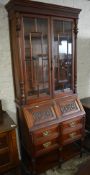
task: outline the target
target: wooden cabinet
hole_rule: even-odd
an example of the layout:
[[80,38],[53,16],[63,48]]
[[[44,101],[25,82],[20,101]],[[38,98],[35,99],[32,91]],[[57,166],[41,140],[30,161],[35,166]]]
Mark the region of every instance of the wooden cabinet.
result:
[[6,171],[10,170],[11,168],[15,168],[17,165],[18,167],[19,161],[17,148],[16,137],[16,132],[15,130],[16,126],[12,120],[8,115],[7,113],[2,111],[2,121],[0,121],[0,173],[4,173]]
[[88,132],[90,132],[90,116],[89,118],[90,114],[90,97],[86,97],[86,98],[81,99],[81,102],[83,106],[86,113],[86,118],[85,127]]
[[11,0],[6,6],[9,16],[10,36],[12,56],[12,63],[14,82],[16,109],[17,107],[17,115],[21,148],[21,154],[22,160],[26,166],[28,170],[33,174],[42,172],[68,159],[81,152],[81,144],[79,144],[79,149],[75,146],[77,141],[82,142],[84,137],[84,123],[85,113],[81,104],[77,96],[77,30],[78,16],[80,12],[80,9],[66,7],[50,4],[25,0]]
[[86,132],[84,141],[84,145],[83,143],[85,149],[89,151],[90,151],[90,97],[86,97],[86,98],[81,99],[81,102],[83,106],[86,113],[85,127]]

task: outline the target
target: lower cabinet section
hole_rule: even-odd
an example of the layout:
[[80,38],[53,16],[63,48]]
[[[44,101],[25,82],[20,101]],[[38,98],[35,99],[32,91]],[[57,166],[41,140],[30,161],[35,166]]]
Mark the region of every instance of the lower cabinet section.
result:
[[[54,124],[48,127],[46,127],[42,129],[37,129],[37,134],[36,134],[36,130],[31,132],[33,133],[31,135],[30,133],[29,139],[33,141],[31,142],[28,140],[27,144],[28,143],[30,147],[25,146],[23,141],[23,139],[21,143],[22,147],[21,151],[22,155],[21,155],[23,163],[24,163],[28,170],[30,172],[33,174],[39,174],[47,170],[56,166],[56,165],[60,167],[64,161],[68,160],[77,155],[78,154],[82,155],[82,148],[84,136],[84,116],[79,117],[81,118],[76,117],[72,119],[68,119],[65,121],[63,121],[59,124]],[[71,122],[73,122],[74,123],[72,127]],[[70,121],[70,126],[69,124]],[[53,129],[54,127],[54,131]],[[36,135],[36,139],[35,138]]]
[[[57,165],[60,166],[64,161],[68,160],[78,154],[82,155],[82,144],[84,139],[85,131],[85,113],[82,107],[80,102],[75,95],[74,97],[70,97],[60,100],[61,99],[56,99],[38,104],[37,105],[27,106],[23,107],[22,114],[20,110],[19,121],[21,130],[21,143],[22,147],[21,151],[22,153],[21,158],[22,156],[22,161],[25,163],[27,168],[31,174],[39,174]],[[22,118],[22,120],[20,120],[20,114]]]
[[27,154],[25,149],[23,148],[22,147],[22,151],[23,157],[22,155],[22,160],[25,166],[27,171],[30,172],[32,173],[30,174],[38,174],[42,173],[51,168],[54,168],[56,166],[61,167],[62,163],[68,160],[81,153],[81,147],[80,143],[75,142],[67,145],[66,145],[61,149],[57,149],[43,155],[36,157],[38,158],[33,157],[33,158],[31,157]]

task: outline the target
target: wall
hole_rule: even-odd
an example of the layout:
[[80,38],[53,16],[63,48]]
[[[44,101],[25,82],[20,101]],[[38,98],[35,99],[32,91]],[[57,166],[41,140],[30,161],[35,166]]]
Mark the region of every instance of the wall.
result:
[[[77,76],[78,76],[77,86],[78,90],[78,94],[80,98],[88,96],[90,96],[90,52],[90,8],[90,1],[86,0],[62,0],[42,0],[42,2],[53,3],[59,4],[62,5],[74,7],[82,9],[82,12],[80,13],[78,26],[79,30],[78,37],[78,57],[77,68],[78,72]],[[7,13],[4,7],[4,5],[0,4],[0,98],[1,98],[3,103],[3,107],[10,115],[14,120],[15,122],[16,120],[14,98],[13,81],[12,76],[11,61],[11,57],[9,41],[9,37],[8,20]],[[0,2],[6,3],[8,0],[1,0]]]
[[9,37],[9,33],[8,20],[7,13],[3,5],[0,4],[0,99],[2,99],[3,106],[4,110],[7,110],[8,112],[14,120],[15,121],[16,121],[15,110],[14,98],[13,81],[12,75],[11,62],[11,58]]

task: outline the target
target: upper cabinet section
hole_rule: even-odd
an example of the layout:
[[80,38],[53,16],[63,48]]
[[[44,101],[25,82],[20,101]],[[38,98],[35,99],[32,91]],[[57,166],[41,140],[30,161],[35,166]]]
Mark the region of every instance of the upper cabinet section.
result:
[[48,19],[44,17],[45,18],[34,16],[36,17],[31,16],[33,17],[24,17],[23,19],[24,33],[24,37],[25,55],[25,59],[26,77],[25,75],[26,81],[26,87],[27,95],[33,98],[39,98],[45,96],[49,96],[50,94],[50,81],[49,76],[50,78],[49,63],[49,56],[48,37],[48,32],[49,34],[48,27]]
[[15,88],[15,92],[16,100],[22,104],[28,103],[28,102],[32,103],[38,101],[40,101],[53,98],[60,95],[64,96],[68,94],[76,93],[77,81],[76,71],[77,55],[77,31],[78,31],[77,27],[78,17],[80,9],[71,8],[67,7],[32,1],[26,0],[11,0],[6,6],[9,13],[10,33],[11,37],[12,59],[14,72]]

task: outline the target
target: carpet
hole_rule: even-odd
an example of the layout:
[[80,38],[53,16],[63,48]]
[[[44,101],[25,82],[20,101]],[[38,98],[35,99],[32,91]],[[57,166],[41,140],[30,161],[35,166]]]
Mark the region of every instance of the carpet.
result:
[[66,161],[66,162],[62,164],[61,168],[55,167],[54,169],[50,170],[49,170],[45,173],[40,174],[43,175],[74,175],[77,171],[80,165],[88,160],[90,160],[90,153],[83,153],[83,155],[81,159],[79,155],[75,157],[74,158],[69,160],[70,161]]

